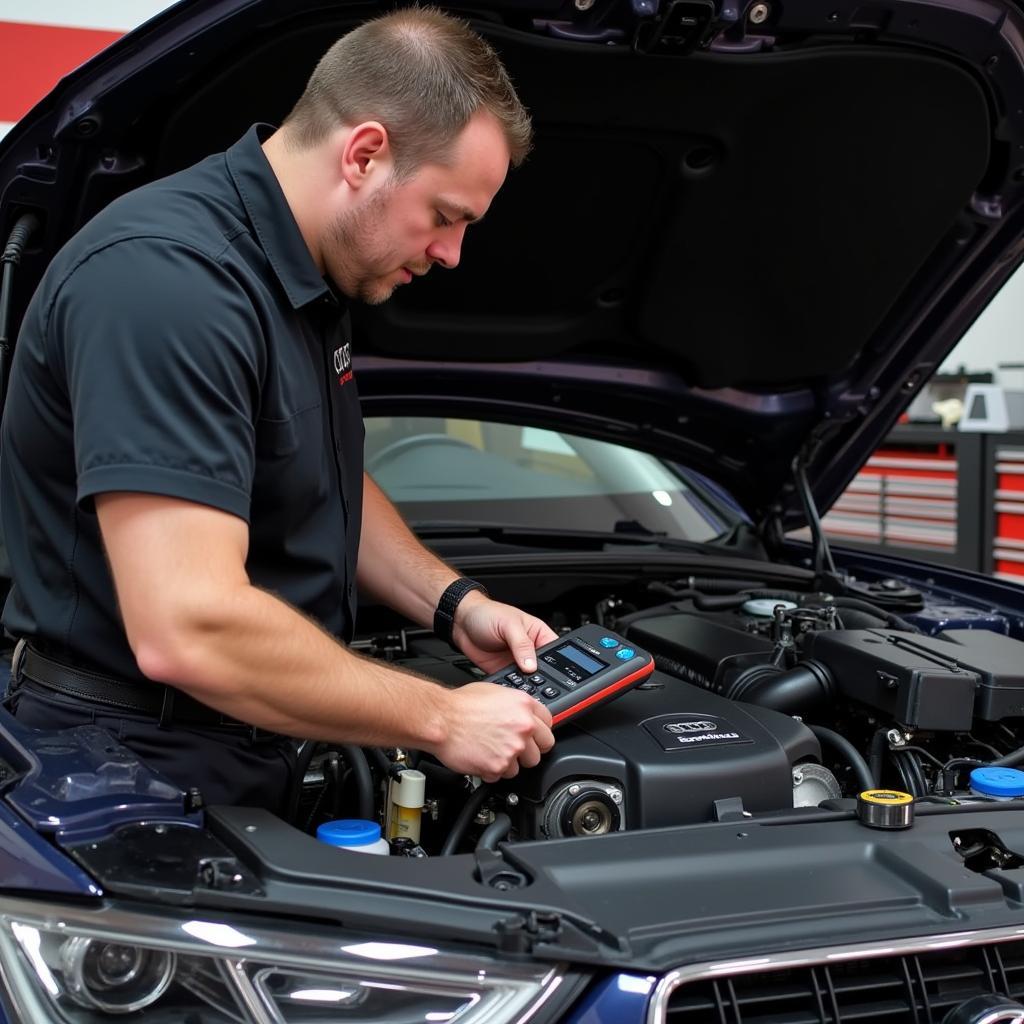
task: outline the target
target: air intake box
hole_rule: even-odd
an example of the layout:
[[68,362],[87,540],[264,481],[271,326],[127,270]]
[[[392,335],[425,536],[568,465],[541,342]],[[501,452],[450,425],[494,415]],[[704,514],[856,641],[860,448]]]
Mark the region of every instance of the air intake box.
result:
[[965,649],[947,641],[884,629],[821,631],[808,637],[804,652],[826,666],[842,694],[887,714],[900,723],[920,729],[940,731],[969,731],[972,725],[976,695],[981,685],[981,676],[966,664]]

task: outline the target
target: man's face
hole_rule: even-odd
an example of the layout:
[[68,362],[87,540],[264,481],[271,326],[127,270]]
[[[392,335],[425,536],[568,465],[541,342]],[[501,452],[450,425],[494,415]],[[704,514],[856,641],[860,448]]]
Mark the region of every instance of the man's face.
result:
[[491,114],[476,113],[456,141],[449,165],[426,164],[400,182],[390,177],[354,207],[339,215],[325,233],[322,252],[326,271],[345,295],[374,305],[386,301],[397,287],[428,271],[435,263],[450,269],[458,264],[466,225],[483,216],[504,180],[509,166],[509,150],[500,126]]

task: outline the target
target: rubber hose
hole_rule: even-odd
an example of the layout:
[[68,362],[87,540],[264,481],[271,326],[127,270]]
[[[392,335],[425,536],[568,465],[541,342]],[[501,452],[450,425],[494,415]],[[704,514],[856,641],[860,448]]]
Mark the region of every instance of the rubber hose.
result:
[[453,854],[464,837],[469,825],[490,793],[492,787],[488,784],[482,783],[472,793],[459,813],[453,826],[440,851],[441,856]]
[[372,778],[366,754],[360,747],[352,744],[347,744],[339,747],[339,751],[343,754],[353,773],[357,791],[357,811],[358,817],[367,820],[375,820],[375,804]]
[[917,755],[912,751],[904,751],[907,762],[910,775],[915,784],[917,791],[912,795],[919,796],[927,795],[928,789],[921,762]]
[[991,766],[1008,767],[1017,765],[1024,761],[1024,747],[1021,747],[994,761],[990,762]]
[[341,816],[341,801],[345,774],[341,773],[340,760],[337,751],[332,751],[327,757],[325,765],[326,773],[330,775],[332,785],[331,820],[338,820]]
[[369,759],[372,759],[376,767],[383,776],[387,777],[393,764],[379,747],[369,747],[364,749]]
[[888,611],[862,599],[845,596],[834,597],[834,603],[837,607],[860,611],[876,616],[892,628],[919,634],[921,630],[906,620]]
[[506,839],[511,829],[511,819],[507,814],[499,812],[495,816],[495,820],[485,828],[478,841],[476,847],[476,851],[487,850],[496,850],[498,843]]
[[36,214],[30,212],[21,215],[15,224],[5,245],[1,260],[5,263],[19,263],[24,248],[33,234],[39,226],[40,222]]
[[756,666],[740,675],[730,687],[726,695],[729,699],[740,700],[787,714],[798,713],[809,705],[819,704],[834,698],[834,683],[832,675],[824,665],[811,659],[800,663],[788,670],[780,671],[769,665]]
[[869,766],[874,786],[880,786],[884,764],[885,754],[888,748],[887,728],[881,727],[875,731],[871,741],[869,753]]
[[310,740],[304,740],[299,745],[296,752],[296,764],[291,779],[287,809],[287,819],[289,823],[295,824],[305,775],[317,746],[317,742]]
[[861,791],[873,789],[875,785],[868,764],[860,753],[849,740],[833,730],[818,725],[809,725],[810,730],[822,743],[830,747],[845,758],[857,777],[858,786]]

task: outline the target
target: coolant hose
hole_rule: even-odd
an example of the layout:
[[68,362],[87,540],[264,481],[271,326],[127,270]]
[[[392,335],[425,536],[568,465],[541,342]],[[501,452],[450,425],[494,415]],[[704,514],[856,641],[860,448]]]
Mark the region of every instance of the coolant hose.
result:
[[477,843],[476,850],[496,850],[498,843],[506,839],[511,829],[511,819],[507,814],[499,812],[495,816],[495,820],[485,828]]
[[875,783],[868,765],[864,758],[848,739],[831,729],[815,725],[807,725],[813,734],[824,744],[830,747],[844,758],[853,770],[857,778],[858,787],[859,791],[868,790],[875,788]]
[[482,782],[472,793],[459,813],[440,851],[441,856],[453,854],[464,837],[470,824],[491,791],[491,785]]
[[375,806],[373,784],[368,761],[365,753],[360,747],[353,744],[340,745],[339,750],[343,755],[351,770],[357,789],[357,809],[358,817],[368,820],[375,820]]

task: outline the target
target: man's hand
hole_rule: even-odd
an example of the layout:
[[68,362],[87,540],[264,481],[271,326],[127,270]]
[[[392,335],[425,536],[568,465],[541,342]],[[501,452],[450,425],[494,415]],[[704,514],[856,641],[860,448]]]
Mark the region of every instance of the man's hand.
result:
[[451,699],[450,713],[446,717],[446,737],[431,752],[453,771],[480,776],[486,783],[514,777],[521,766],[529,768],[539,763],[541,756],[554,745],[550,712],[535,699],[520,691],[499,686],[490,682],[470,683],[448,693]]
[[478,592],[471,592],[460,603],[456,611],[453,638],[460,650],[486,672],[492,673],[514,661],[522,671],[531,673],[537,670],[536,647],[557,639],[557,635],[543,621],[512,606],[488,599]]

